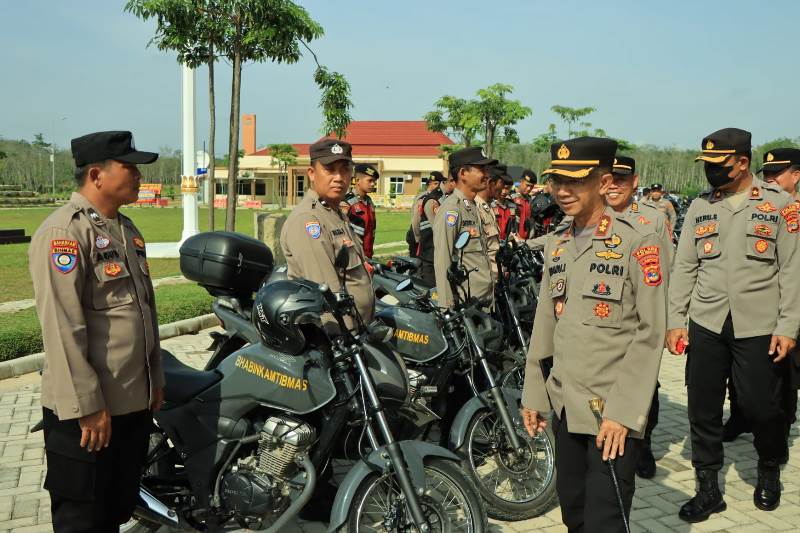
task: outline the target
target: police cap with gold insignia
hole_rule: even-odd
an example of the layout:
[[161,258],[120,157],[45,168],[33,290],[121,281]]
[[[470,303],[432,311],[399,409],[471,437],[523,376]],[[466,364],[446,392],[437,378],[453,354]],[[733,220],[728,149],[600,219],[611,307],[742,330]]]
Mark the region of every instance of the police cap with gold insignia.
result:
[[352,162],[352,148],[350,144],[344,141],[328,138],[324,138],[311,145],[310,150],[310,158],[312,162],[318,161],[323,164],[328,164],[340,160],[346,160]]
[[441,172],[437,171],[431,171],[429,179],[428,177],[428,181],[445,182],[447,181],[447,179]]
[[528,169],[524,169],[521,177],[521,181],[534,185],[537,183],[537,177],[534,171]]
[[708,135],[702,141],[701,147],[703,153],[694,159],[696,161],[703,161],[715,164],[722,164],[729,156],[738,154],[747,155],[751,153],[751,133],[742,129],[734,128],[724,128]]
[[554,143],[551,147],[551,166],[541,174],[554,174],[570,178],[586,178],[592,170],[599,167],[612,168],[618,142],[612,139],[586,136]]
[[658,183],[655,183],[650,186],[650,191],[661,191],[664,189],[663,188],[662,184]]
[[379,178],[379,174],[377,170],[373,165],[367,164],[355,164],[355,174],[364,174],[373,178],[377,179]]
[[620,175],[630,175],[635,173],[635,162],[634,158],[626,156],[619,155],[614,158],[612,173]]
[[794,148],[776,148],[765,153],[763,160],[763,167],[757,172],[772,173],[782,172],[785,169],[793,165],[800,165],[800,149]]
[[487,157],[482,147],[469,147],[453,152],[449,158],[449,166],[452,168],[457,168],[465,166],[486,166],[495,164],[499,161]]
[[113,160],[136,164],[147,164],[157,161],[158,153],[137,151],[131,131],[104,131],[85,135],[71,140],[71,150],[77,167],[108,160]]

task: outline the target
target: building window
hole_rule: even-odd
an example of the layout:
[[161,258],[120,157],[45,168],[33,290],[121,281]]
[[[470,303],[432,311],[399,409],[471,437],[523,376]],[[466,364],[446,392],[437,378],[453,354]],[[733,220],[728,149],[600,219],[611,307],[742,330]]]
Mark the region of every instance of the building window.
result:
[[220,195],[225,195],[227,190],[227,182],[217,181],[215,185],[215,194]]
[[389,195],[391,196],[404,195],[404,184],[405,180],[404,176],[392,176],[388,178],[389,180]]
[[263,181],[257,181],[255,184],[255,195],[258,196],[265,196],[266,194],[266,183]]
[[241,196],[251,196],[251,181],[242,182],[240,181],[237,185],[237,194]]
[[305,174],[300,174],[295,176],[296,181],[295,185],[296,197],[300,198],[304,197],[305,189]]

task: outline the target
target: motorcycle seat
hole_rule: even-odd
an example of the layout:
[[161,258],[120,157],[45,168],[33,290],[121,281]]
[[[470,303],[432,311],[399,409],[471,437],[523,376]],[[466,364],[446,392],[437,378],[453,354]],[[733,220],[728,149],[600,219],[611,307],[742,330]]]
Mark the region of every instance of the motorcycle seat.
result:
[[207,371],[198,370],[183,363],[168,351],[162,349],[162,364],[165,378],[164,395],[166,401],[170,403],[185,403],[221,380],[221,375],[217,370]]

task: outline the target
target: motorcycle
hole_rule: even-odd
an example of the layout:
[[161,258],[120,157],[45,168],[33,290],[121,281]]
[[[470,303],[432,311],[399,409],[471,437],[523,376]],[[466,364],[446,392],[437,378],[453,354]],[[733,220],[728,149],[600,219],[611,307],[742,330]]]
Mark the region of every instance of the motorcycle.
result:
[[[457,288],[468,278],[459,253],[448,272],[456,302],[452,309],[440,309],[430,297],[430,290],[416,293],[412,307],[385,306],[376,313],[377,320],[393,328],[392,346],[402,355],[410,372],[414,372],[414,403],[428,405],[440,418],[440,442],[445,443],[463,459],[466,473],[477,485],[490,517],[503,520],[520,520],[537,516],[550,506],[555,496],[554,438],[550,429],[532,438],[525,432],[519,412],[522,389],[502,388],[496,380],[498,361],[491,361],[487,346],[504,340],[502,326],[481,310],[482,304],[467,296],[462,298]],[[464,232],[457,238],[455,246],[459,252],[469,243],[470,233]],[[410,438],[428,438],[433,422],[411,434]],[[413,282],[406,280],[396,287],[398,291],[413,289]]]
[[[326,286],[302,280],[285,280],[269,283],[261,289],[266,295],[288,295],[279,320],[306,332],[307,338],[323,339],[304,347],[299,353],[283,353],[256,341],[221,359],[213,370],[193,370],[165,352],[165,406],[157,412],[135,519],[126,531],[150,531],[162,525],[185,529],[209,529],[233,521],[246,528],[280,532],[312,498],[319,474],[333,458],[350,458],[342,436],[346,430],[356,427],[369,446],[357,445],[357,459],[340,484],[331,510],[330,531],[486,531],[486,517],[474,488],[460,470],[457,455],[428,443],[395,440],[384,410],[390,407],[414,409],[408,400],[409,386],[405,367],[383,342],[388,329],[367,329],[357,320],[354,332],[347,328],[344,317],[357,315],[353,299],[347,293],[334,293]],[[319,316],[331,312],[338,325],[338,334],[324,333]],[[255,302],[254,313],[260,317],[268,311]],[[347,265],[347,257],[336,262],[339,268]]]

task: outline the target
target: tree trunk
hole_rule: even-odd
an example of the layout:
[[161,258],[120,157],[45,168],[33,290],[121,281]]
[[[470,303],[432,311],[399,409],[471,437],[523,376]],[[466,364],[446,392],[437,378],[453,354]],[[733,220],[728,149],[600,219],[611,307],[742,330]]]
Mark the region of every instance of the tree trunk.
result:
[[209,204],[208,231],[215,231],[215,219],[214,202],[216,186],[215,179],[215,129],[216,125],[215,112],[215,106],[214,51],[213,44],[209,51],[208,69],[210,125],[209,134],[209,149],[208,147],[209,163],[207,173],[207,180],[209,191]]
[[231,95],[231,108],[229,122],[230,127],[229,140],[229,151],[227,204],[225,231],[235,231],[235,224],[237,193],[238,155],[239,133],[239,117],[242,59],[239,43],[241,39],[241,25],[237,29],[237,36],[233,60],[233,71]]
[[488,157],[493,157],[494,145],[494,141],[495,131],[496,127],[488,126],[486,128],[486,142],[485,151]]

